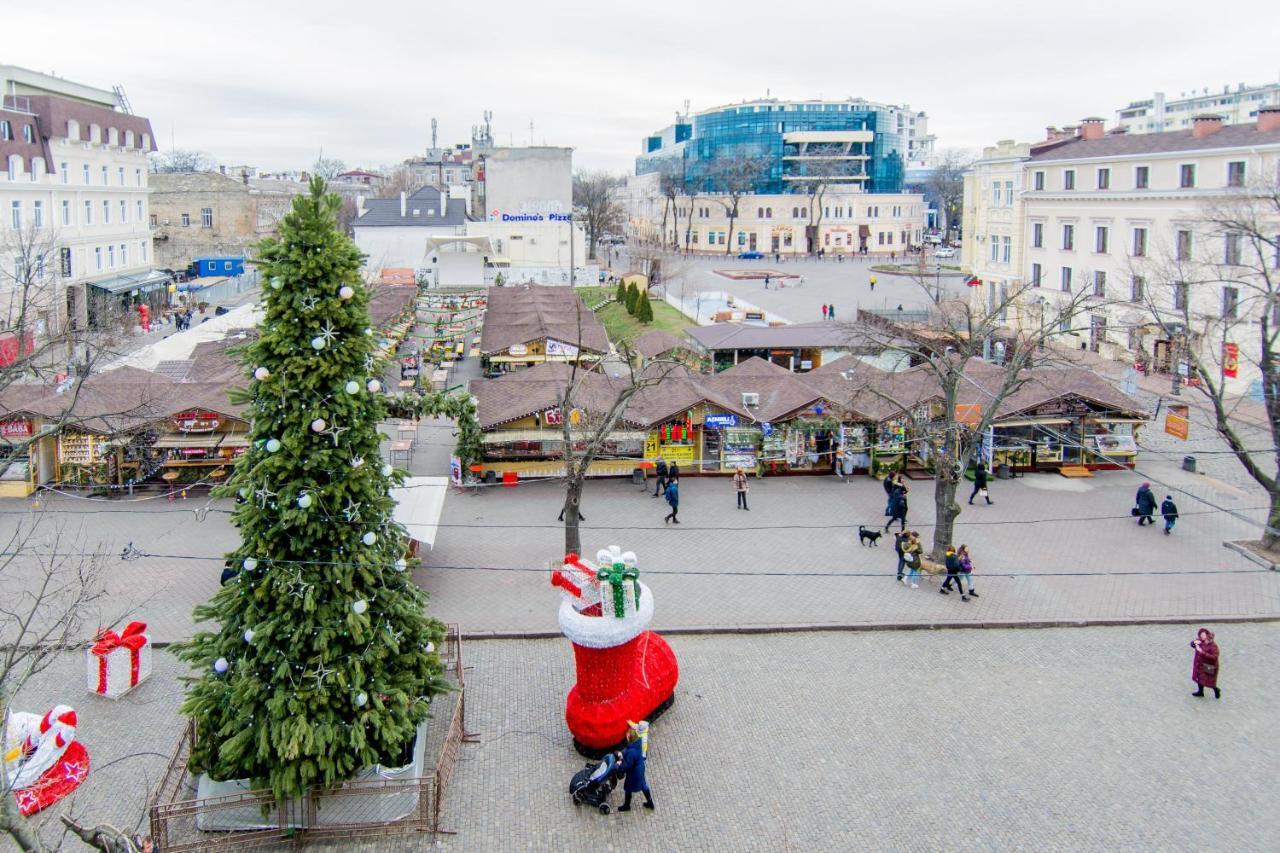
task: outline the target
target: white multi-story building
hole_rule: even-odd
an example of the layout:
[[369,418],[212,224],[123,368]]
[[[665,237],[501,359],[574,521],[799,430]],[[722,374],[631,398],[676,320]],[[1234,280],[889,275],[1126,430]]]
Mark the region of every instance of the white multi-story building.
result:
[[[1102,119],[1094,118],[1033,145],[1004,142],[987,149],[966,179],[964,209],[966,220],[962,265],[984,283],[972,297],[990,306],[998,304],[1000,291],[1019,294],[1006,317],[1011,326],[1029,326],[1061,313],[1054,309],[1084,291],[1089,299],[1087,318],[1076,318],[1054,336],[1061,343],[1165,372],[1177,369],[1179,347],[1194,346],[1204,364],[1221,364],[1228,348],[1238,348],[1238,366],[1223,365],[1229,390],[1243,394],[1258,378],[1259,338],[1249,332],[1263,312],[1280,313],[1275,297],[1249,298],[1251,273],[1239,236],[1211,220],[1211,209],[1246,199],[1262,183],[1274,190],[1280,175],[1280,107],[1263,107],[1255,124],[1224,125],[1216,116],[1201,116],[1191,129],[1153,134],[1106,133]],[[1265,262],[1280,264],[1280,256]]]
[[1151,98],[1132,102],[1127,106],[1117,111],[1117,126],[1125,128],[1129,133],[1153,133],[1191,128],[1195,116],[1207,114],[1220,116],[1224,124],[1236,124],[1256,121],[1259,108],[1266,106],[1280,105],[1280,82],[1251,87],[1241,83],[1234,89],[1224,85],[1222,92],[1212,92],[1207,88],[1197,92],[1182,92],[1177,99],[1168,99],[1164,92],[1155,92]]
[[[80,326],[97,324],[141,299],[162,301],[167,277],[151,270],[147,154],[155,148],[149,120],[122,110],[118,94],[12,66],[0,66],[3,97],[0,109],[0,205],[4,218],[0,232],[0,255],[4,255],[3,278],[13,283],[34,278],[27,265],[35,265],[44,292],[36,315],[25,320],[33,326],[22,333],[60,330],[68,321]],[[12,288],[3,309],[9,314]]]

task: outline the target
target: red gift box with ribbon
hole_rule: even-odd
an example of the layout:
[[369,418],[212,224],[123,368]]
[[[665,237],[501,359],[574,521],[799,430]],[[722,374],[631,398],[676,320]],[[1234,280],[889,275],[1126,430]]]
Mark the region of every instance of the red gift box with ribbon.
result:
[[151,641],[144,622],[133,621],[121,632],[106,630],[99,634],[94,644],[87,652],[87,684],[89,691],[110,698],[117,698],[137,686],[151,674]]

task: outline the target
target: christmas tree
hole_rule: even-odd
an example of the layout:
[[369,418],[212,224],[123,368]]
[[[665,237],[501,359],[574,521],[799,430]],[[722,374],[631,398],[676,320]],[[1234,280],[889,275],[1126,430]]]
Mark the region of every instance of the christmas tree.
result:
[[381,462],[377,424],[385,413],[378,376],[382,366],[369,325],[368,294],[359,276],[362,254],[335,226],[339,201],[315,178],[309,195],[297,198],[275,237],[258,245],[258,263],[267,286],[261,336],[243,349],[252,422],[251,446],[238,461],[225,493],[240,496],[232,517],[243,543],[227,560],[240,573],[194,614],[197,622],[216,622],[219,630],[197,632],[177,653],[195,669],[181,711],[195,720],[198,734],[192,753],[192,770],[219,780],[246,778],[280,798],[299,794],[312,784],[333,785],[374,764],[403,766],[432,696],[447,689],[436,649],[443,640],[443,626],[425,615],[426,598],[405,569],[406,532],[391,519],[393,503],[387,491],[404,476]]

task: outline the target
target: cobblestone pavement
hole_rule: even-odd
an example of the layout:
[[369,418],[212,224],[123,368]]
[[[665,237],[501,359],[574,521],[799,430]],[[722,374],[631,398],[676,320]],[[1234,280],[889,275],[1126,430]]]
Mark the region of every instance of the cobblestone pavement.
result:
[[[1223,700],[1192,698],[1189,678],[1191,626],[989,631],[832,633],[778,636],[672,638],[682,671],[674,707],[653,726],[648,774],[659,809],[606,816],[572,806],[566,792],[569,777],[582,766],[563,725],[563,700],[573,679],[570,646],[563,640],[469,643],[468,725],[482,741],[466,748],[448,794],[444,824],[459,833],[445,844],[459,850],[779,851],[784,850],[1266,850],[1280,845],[1280,815],[1273,806],[1280,789],[1280,748],[1273,732],[1280,625],[1223,626],[1217,633],[1223,649]],[[369,849],[416,849],[407,842],[388,842]]]

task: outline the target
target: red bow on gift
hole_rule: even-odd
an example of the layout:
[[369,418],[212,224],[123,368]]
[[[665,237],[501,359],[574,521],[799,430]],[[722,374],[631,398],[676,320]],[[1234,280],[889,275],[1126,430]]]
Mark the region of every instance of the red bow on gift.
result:
[[136,686],[139,678],[140,650],[147,644],[148,639],[145,635],[146,623],[134,621],[127,626],[121,634],[111,630],[101,632],[90,652],[99,659],[98,683],[96,692],[104,695],[107,691],[107,657],[113,650],[124,647],[130,650],[131,665],[130,686]]

